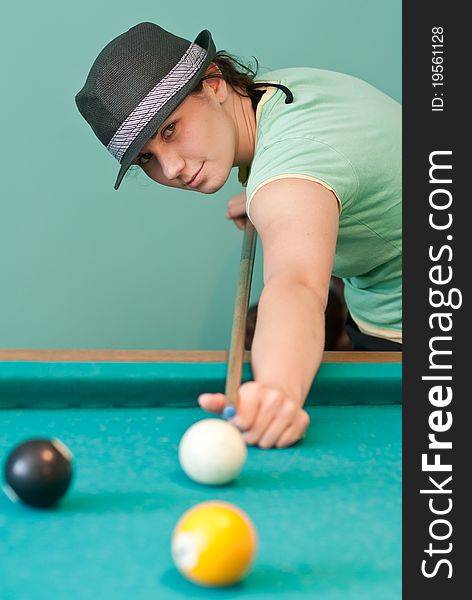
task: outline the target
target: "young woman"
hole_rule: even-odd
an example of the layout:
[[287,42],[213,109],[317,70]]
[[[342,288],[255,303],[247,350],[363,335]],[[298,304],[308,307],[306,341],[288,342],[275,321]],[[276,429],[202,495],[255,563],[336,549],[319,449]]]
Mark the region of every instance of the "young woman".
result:
[[[302,438],[310,420],[303,405],[321,361],[324,341],[324,314],[332,273],[344,280],[345,299],[350,312],[347,326],[355,347],[366,349],[401,349],[401,109],[398,103],[365,82],[347,75],[312,68],[289,68],[270,72],[260,81],[254,81],[255,73],[224,53],[217,53],[210,32],[202,30],[193,44],[151,23],[140,23],[108,44],[99,54],[75,103],[98,137],[121,164],[115,190],[131,165],[137,165],[152,179],[162,185],[212,194],[224,185],[233,167],[239,167],[239,180],[246,189],[228,202],[228,216],[238,224],[248,215],[262,240],[264,263],[264,287],[259,302],[256,328],[252,345],[252,366],[254,381],[244,383],[239,389],[237,413],[232,422],[242,430],[247,443],[265,448],[289,446]],[[224,394],[202,394],[199,405],[212,412],[221,412],[225,404]]]

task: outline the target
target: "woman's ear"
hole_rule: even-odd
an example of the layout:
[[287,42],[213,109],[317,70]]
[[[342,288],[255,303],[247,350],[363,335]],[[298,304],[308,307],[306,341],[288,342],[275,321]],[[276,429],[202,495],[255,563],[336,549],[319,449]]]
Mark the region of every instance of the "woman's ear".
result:
[[216,63],[212,62],[208,66],[205,72],[205,77],[208,75],[213,75],[218,74],[222,76],[222,73],[220,69]]
[[223,77],[222,73],[220,69],[215,63],[211,63],[207,68],[204,76],[201,81],[203,86],[208,86],[219,100],[225,100],[228,92],[227,88],[227,84]]

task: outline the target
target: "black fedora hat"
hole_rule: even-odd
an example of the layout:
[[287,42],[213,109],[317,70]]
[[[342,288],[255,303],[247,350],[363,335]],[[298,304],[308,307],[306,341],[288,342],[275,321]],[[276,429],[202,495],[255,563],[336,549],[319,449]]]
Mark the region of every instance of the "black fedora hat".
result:
[[181,103],[197,84],[217,52],[209,30],[203,30],[192,43],[165,30],[156,24],[145,22],[137,25],[113,40],[102,50],[94,62],[84,85],[75,98],[78,109],[100,140],[120,163],[121,167],[114,188],[118,188],[126,172],[145,144],[167,118]]

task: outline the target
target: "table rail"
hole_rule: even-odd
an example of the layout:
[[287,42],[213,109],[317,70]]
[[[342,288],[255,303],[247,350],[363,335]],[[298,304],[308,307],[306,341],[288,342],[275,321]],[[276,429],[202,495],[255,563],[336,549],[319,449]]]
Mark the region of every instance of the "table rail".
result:
[[[223,350],[206,350],[202,351],[188,350],[140,350],[80,349],[0,349],[0,362],[128,362],[132,363],[137,362],[228,362],[228,352]],[[330,363],[344,362],[355,363],[381,363],[402,362],[402,352],[397,352],[329,351],[323,353],[323,362]],[[244,362],[250,362],[252,354],[248,351],[244,352]]]

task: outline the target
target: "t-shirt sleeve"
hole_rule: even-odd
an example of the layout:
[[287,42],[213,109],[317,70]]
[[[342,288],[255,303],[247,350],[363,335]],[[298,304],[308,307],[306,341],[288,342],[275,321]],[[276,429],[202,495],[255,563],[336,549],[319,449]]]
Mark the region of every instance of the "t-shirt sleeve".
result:
[[343,155],[327,144],[310,138],[290,138],[275,142],[264,147],[261,151],[257,152],[252,164],[250,173],[246,188],[246,194],[247,198],[246,211],[250,219],[250,205],[255,193],[264,185],[273,180],[290,177],[298,177],[316,181],[334,192],[340,205],[340,211],[345,209],[356,197],[358,186],[358,180],[355,172],[350,162]]

